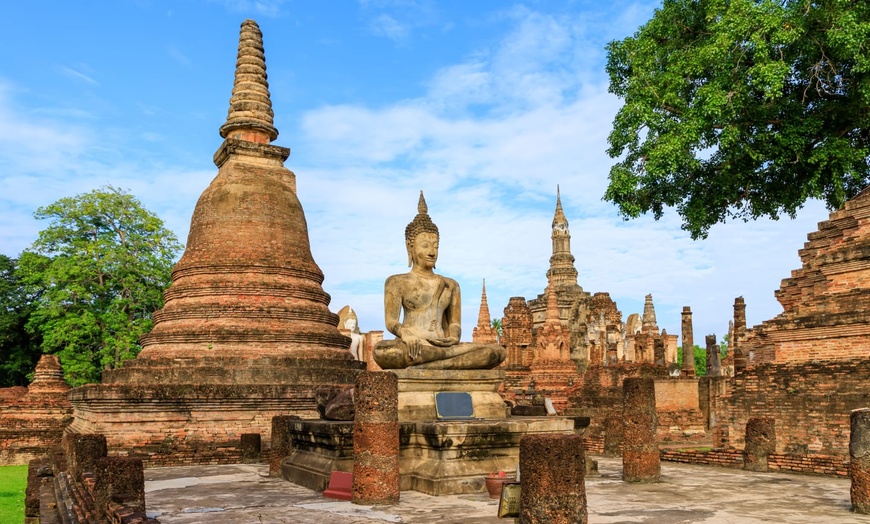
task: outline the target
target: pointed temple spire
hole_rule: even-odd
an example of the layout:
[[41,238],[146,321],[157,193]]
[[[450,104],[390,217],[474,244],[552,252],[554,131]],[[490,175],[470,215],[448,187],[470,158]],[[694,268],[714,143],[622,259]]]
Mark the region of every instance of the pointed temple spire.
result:
[[570,250],[570,233],[567,219],[562,208],[560,189],[557,185],[557,197],[556,208],[552,225],[552,255],[550,259],[550,267],[547,273],[548,280],[555,284],[557,290],[572,286],[577,286],[577,279],[578,273],[574,265],[575,259]]
[[653,303],[653,298],[651,294],[647,294],[645,298],[644,308],[642,318],[642,332],[646,333],[651,332],[658,334],[658,328],[656,320],[656,315]]
[[262,32],[256,22],[250,19],[244,21],[241,26],[235,75],[227,121],[219,130],[222,138],[235,138],[260,143],[269,143],[277,138],[278,132],[273,123],[273,112],[267,78]]
[[557,225],[564,225],[566,232],[568,227],[568,222],[563,210],[561,202],[559,185],[557,185],[557,197],[556,208],[553,221],[553,225],[554,229]]
[[472,339],[474,343],[489,344],[497,343],[498,335],[496,331],[492,326],[491,318],[486,295],[485,278],[483,281],[482,293],[477,325],[473,330]]

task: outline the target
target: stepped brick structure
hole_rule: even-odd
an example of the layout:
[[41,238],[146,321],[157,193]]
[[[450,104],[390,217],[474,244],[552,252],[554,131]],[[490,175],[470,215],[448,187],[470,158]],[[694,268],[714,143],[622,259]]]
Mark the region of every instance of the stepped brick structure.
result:
[[482,293],[477,325],[473,329],[472,339],[474,343],[487,344],[494,344],[498,343],[498,334],[492,326],[487,300],[486,293],[485,280],[483,281]]
[[56,355],[43,355],[36,367],[33,380],[24,394],[8,405],[0,406],[0,465],[23,464],[48,452],[51,447],[59,444],[64,430],[72,419],[72,406],[66,396],[70,388],[63,379],[63,370]]
[[165,307],[154,314],[154,329],[141,338],[142,352],[121,368],[105,372],[102,384],[84,386],[70,392],[75,411],[72,431],[105,434],[111,451],[146,454],[145,459],[158,464],[234,460],[241,434],[262,433],[267,444],[272,416],[294,414],[316,416],[314,390],[318,385],[350,384],[363,364],[353,361],[348,349],[352,340],[338,332],[338,316],[328,310],[330,296],[322,290],[323,274],[311,256],[306,219],[296,192],[295,174],[283,166],[290,149],[269,144],[277,137],[267,80],[262,35],[255,21],[247,20],[241,26],[236,72],[228,116],[219,133],[225,139],[213,157],[219,173],[196,202],[185,253],[174,268],[172,285],[165,293]]
[[574,380],[579,378],[576,365],[571,359],[569,346],[570,334],[568,328],[560,323],[554,283],[551,281],[547,295],[548,299],[547,316],[544,324],[537,334],[535,344],[534,355],[530,365],[530,378],[536,384],[536,388],[547,391],[557,411],[563,412],[567,404],[567,395],[569,384],[573,385]]
[[[770,362],[779,363],[839,359],[870,358],[870,235],[870,186],[819,224],[819,230],[808,235],[808,241],[799,252],[803,267],[792,272],[791,277],[783,280],[780,289],[774,294],[784,309],[782,314],[753,328],[740,345],[741,352],[748,359],[747,366]],[[735,332],[740,327],[735,323]]]

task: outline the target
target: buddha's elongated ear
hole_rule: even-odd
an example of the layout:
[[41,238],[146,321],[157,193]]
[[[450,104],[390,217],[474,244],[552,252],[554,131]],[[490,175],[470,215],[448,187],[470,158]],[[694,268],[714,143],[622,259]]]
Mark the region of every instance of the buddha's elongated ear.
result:
[[406,240],[406,249],[408,256],[408,267],[412,267],[412,255],[411,253],[413,245],[413,240],[409,239],[410,240]]

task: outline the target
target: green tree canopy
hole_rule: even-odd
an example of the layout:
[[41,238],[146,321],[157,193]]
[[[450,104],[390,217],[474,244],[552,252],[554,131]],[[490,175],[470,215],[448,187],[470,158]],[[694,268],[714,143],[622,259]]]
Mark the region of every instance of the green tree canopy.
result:
[[784,213],[792,217],[808,198],[821,198],[832,210],[870,184],[870,2],[861,0],[664,0],[663,5],[634,36],[608,44],[608,70],[611,92],[624,99],[609,138],[609,155],[620,160],[612,167],[605,199],[617,204],[624,218],[634,218],[651,211],[658,220],[666,207],[675,207],[693,238],[705,237],[710,227],[729,218],[748,220],[765,216],[776,219]]
[[37,219],[50,220],[48,227],[40,232],[37,241],[20,256],[18,274],[36,299],[28,324],[29,329],[42,335],[42,351],[59,354],[68,383],[75,385],[99,381],[102,369],[117,367],[125,360],[133,357],[139,352],[138,337],[152,328],[151,314],[162,306],[162,292],[171,282],[171,267],[176,256],[182,247],[173,233],[164,227],[162,220],[143,208],[136,198],[114,187],[108,186],[71,198],[64,198],[48,206],[38,209],[34,215]]
[[17,260],[0,254],[0,387],[25,386],[30,382],[28,375],[32,373],[41,353],[39,347],[39,338],[28,333],[26,326],[32,307],[32,299],[26,295],[23,285],[16,276]]

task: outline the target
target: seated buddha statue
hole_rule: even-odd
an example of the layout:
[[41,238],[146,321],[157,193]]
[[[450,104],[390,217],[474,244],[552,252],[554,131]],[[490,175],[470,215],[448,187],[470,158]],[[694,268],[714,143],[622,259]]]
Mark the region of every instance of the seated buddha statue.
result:
[[504,360],[506,353],[502,346],[491,344],[461,343],[461,302],[460,289],[457,281],[434,273],[439,247],[439,234],[437,226],[431,221],[423,195],[421,191],[416,218],[406,227],[405,236],[410,272],[391,276],[386,280],[384,297],[386,329],[397,338],[378,342],[373,351],[374,361],[384,369],[399,369],[412,367],[420,369],[493,369]]

